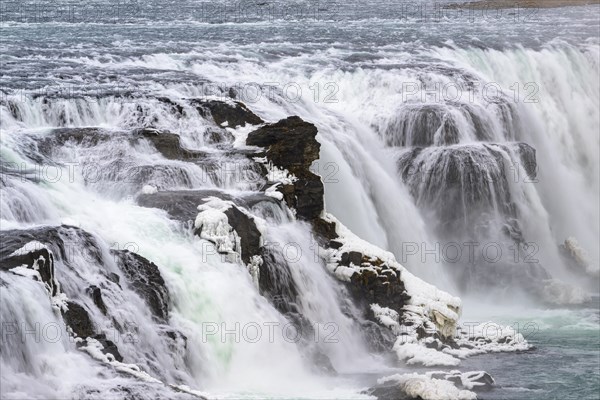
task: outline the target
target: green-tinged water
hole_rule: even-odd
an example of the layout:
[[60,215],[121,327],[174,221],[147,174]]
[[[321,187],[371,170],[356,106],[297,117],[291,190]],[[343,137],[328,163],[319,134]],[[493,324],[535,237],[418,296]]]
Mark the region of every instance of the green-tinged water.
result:
[[592,308],[583,310],[548,310],[532,313],[532,317],[515,319],[522,327],[530,324],[524,336],[534,347],[531,351],[520,353],[512,353],[490,354],[471,358],[464,361],[461,366],[461,370],[484,370],[491,374],[497,382],[493,391],[480,393],[478,398],[485,399],[530,400],[584,400],[598,399],[600,395],[600,339],[599,308]]

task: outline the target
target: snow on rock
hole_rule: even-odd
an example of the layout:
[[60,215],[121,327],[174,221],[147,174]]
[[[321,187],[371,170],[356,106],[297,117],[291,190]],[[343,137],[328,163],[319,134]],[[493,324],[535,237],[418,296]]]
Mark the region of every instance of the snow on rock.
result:
[[131,375],[145,382],[154,383],[162,383],[162,382],[143,371],[136,364],[128,364],[117,361],[112,354],[103,352],[104,346],[97,340],[93,338],[87,338],[84,345],[80,346],[79,349],[86,352],[93,358],[105,364],[107,364],[115,368],[115,370]]
[[399,315],[396,311],[386,307],[382,307],[377,304],[371,304],[371,309],[373,312],[377,321],[391,330],[396,334],[400,333]]
[[199,213],[196,218],[195,223],[196,231],[202,239],[209,240],[217,246],[217,251],[223,253],[232,253],[240,248],[240,239],[236,232],[229,224],[227,215],[223,212],[233,206],[233,203],[213,197],[207,202],[198,207]]
[[154,194],[158,192],[158,190],[156,186],[152,185],[145,185],[142,189],[142,193],[145,194]]
[[264,262],[262,257],[258,255],[254,255],[256,256],[252,256],[250,263],[247,266],[249,272],[252,278],[254,284],[257,289],[259,289],[260,269]]
[[47,246],[36,240],[32,240],[10,254],[9,257],[21,256],[26,255],[30,253],[42,250],[45,250],[50,251],[50,250]]
[[451,371],[436,371],[428,372],[427,375],[432,378],[448,380],[454,383],[460,388],[470,390],[491,390],[495,383],[494,379],[489,374],[484,371],[471,371],[463,373],[457,370],[453,370]]
[[11,272],[18,275],[30,278],[30,279],[42,282],[42,279],[40,274],[39,273],[38,269],[35,269],[29,268],[24,264],[13,268],[9,270]]
[[399,335],[393,348],[399,360],[405,361],[407,365],[422,365],[427,367],[438,366],[458,366],[461,360],[449,354],[424,346],[425,342],[419,341],[416,337],[407,335]]
[[50,297],[53,307],[57,310],[65,310],[67,297],[61,291],[59,282],[55,279],[54,268],[54,255],[51,249],[46,245],[36,240],[32,240],[10,254],[7,258],[12,258],[24,263],[8,270],[15,274],[26,277],[39,282],[44,286]]
[[425,282],[412,274],[396,261],[394,255],[371,244],[357,237],[334,217],[328,214],[324,218],[325,222],[335,224],[336,238],[330,241],[330,248],[324,251],[329,270],[340,280],[346,282],[350,290],[360,300],[366,298],[375,321],[391,330],[397,337],[392,349],[399,359],[409,365],[440,366],[457,366],[463,358],[477,354],[492,352],[529,350],[530,346],[521,335],[509,327],[501,327],[494,323],[481,324],[466,332],[457,328],[461,310],[461,300]]
[[[454,335],[460,314],[461,300],[423,281],[412,274],[396,261],[394,255],[371,244],[359,238],[331,215],[327,214],[324,219],[329,223],[335,223],[336,228],[338,248],[329,250],[328,259],[328,269],[341,280],[349,282],[355,275],[372,274],[383,275],[393,278],[398,276],[408,297],[401,309],[394,310],[402,315],[402,324],[417,327],[417,326],[432,327],[443,337],[450,337]],[[350,255],[348,265],[342,265],[345,255]],[[352,255],[357,253],[358,257]]]
[[281,183],[276,183],[265,190],[265,194],[268,196],[272,197],[280,201],[282,201],[284,197],[283,195],[284,194],[277,190],[277,189],[280,184]]
[[277,182],[285,185],[289,185],[298,180],[298,178],[296,177],[286,169],[280,168],[276,166],[271,162],[268,162],[266,165],[268,172],[267,177],[269,181],[273,182]]
[[461,329],[455,339],[458,348],[453,349],[447,348],[442,350],[446,353],[462,358],[474,355],[488,353],[524,351],[531,349],[531,345],[526,341],[522,334],[518,332],[511,326],[502,326],[493,322],[487,322],[472,326],[467,326],[466,329]]
[[412,398],[419,398],[425,400],[470,400],[477,399],[476,393],[468,390],[462,390],[458,388],[451,382],[447,380],[434,378],[430,376],[413,373],[414,374],[398,374],[382,378],[378,380],[378,384],[394,383],[407,395]]

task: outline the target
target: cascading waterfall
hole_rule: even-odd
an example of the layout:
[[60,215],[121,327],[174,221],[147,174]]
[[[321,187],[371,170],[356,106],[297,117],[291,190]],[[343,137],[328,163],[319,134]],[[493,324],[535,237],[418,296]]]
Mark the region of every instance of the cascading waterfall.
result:
[[[455,328],[460,303],[449,295],[416,282],[391,261],[393,256],[415,276],[465,298],[489,319],[484,303],[585,305],[599,288],[600,144],[599,42],[535,38],[532,46],[499,45],[489,49],[478,39],[445,40],[446,21],[432,29],[432,37],[399,43],[395,23],[375,18],[366,29],[362,22],[350,21],[339,37],[321,22],[284,32],[276,21],[272,33],[259,23],[240,24],[246,36],[223,45],[221,28],[234,36],[235,26],[197,23],[208,33],[206,41],[186,36],[189,26],[157,24],[157,44],[131,42],[118,35],[88,54],[76,43],[63,55],[46,48],[39,56],[21,55],[13,41],[20,29],[9,26],[7,53],[7,87],[0,100],[1,260],[35,250],[52,259],[58,287],[47,286],[43,268],[0,267],[2,396],[13,398],[183,398],[206,396],[212,398],[366,398],[365,390],[382,371],[407,372],[407,366],[372,350],[383,347],[409,359],[456,367],[465,348],[443,351],[439,335],[419,348],[422,337],[407,335],[408,347],[394,340],[404,329],[424,320],[436,329]],[[333,267],[313,235],[315,227],[285,206],[274,186],[291,178],[260,157],[251,158],[245,138],[258,127],[294,115],[315,125],[321,153],[311,168],[324,182],[325,211],[379,251],[336,230],[338,246],[359,246]],[[401,276],[401,291],[414,295],[404,315],[383,306],[367,304],[368,315],[352,300],[351,279],[367,260],[376,279]],[[232,97],[244,103],[261,121],[229,127],[202,108],[204,99],[231,102]],[[242,237],[228,230],[226,210],[234,209],[254,224],[265,250],[256,258],[244,261]],[[49,79],[70,85],[70,96],[30,88]],[[173,195],[171,208],[140,202],[156,194]],[[504,252],[500,260],[491,262],[479,251],[491,242]],[[216,240],[204,237],[198,214],[206,211]],[[21,335],[51,334],[57,333],[59,340],[30,340]],[[297,37],[325,36],[324,43],[296,43]],[[365,33],[376,23],[389,28],[389,35]],[[214,250],[215,242],[234,248],[227,256]],[[100,77],[102,82],[92,96],[85,86]],[[463,249],[458,258],[445,252],[452,243]],[[473,259],[464,243],[478,242]],[[259,329],[259,340],[239,339]],[[389,328],[389,339],[372,326]],[[406,20],[406,33],[416,29],[412,20]],[[18,83],[27,72],[32,75],[29,84]],[[300,340],[288,340],[291,333],[301,330]],[[597,315],[585,323],[597,329]]]

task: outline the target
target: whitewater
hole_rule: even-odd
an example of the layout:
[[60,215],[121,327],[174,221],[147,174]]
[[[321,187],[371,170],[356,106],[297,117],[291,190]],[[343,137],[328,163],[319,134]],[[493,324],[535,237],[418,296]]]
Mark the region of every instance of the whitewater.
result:
[[[104,0],[84,5],[5,4],[1,23],[0,176],[1,397],[9,399],[94,398],[321,399],[421,398],[426,399],[593,399],[600,387],[600,249],[600,22],[598,5],[532,10],[441,11],[425,2],[274,3],[178,2],[116,3]],[[280,122],[300,140],[293,147],[274,140]],[[220,120],[223,104],[233,108]]]

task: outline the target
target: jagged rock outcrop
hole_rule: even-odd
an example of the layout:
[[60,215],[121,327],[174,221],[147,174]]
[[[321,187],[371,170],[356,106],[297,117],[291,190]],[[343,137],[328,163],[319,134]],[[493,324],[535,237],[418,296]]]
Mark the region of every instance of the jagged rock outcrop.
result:
[[18,235],[12,236],[18,231],[0,231],[0,239],[3,245],[0,249],[0,270],[7,271],[17,268],[24,268],[36,273],[33,279],[40,279],[46,286],[49,292],[50,296],[56,295],[58,290],[58,284],[54,277],[54,256],[51,250],[41,243],[33,239],[33,235]]
[[246,124],[257,125],[263,123],[263,120],[246,107],[243,103],[236,101],[225,101],[211,100],[193,99],[189,102],[195,106],[200,114],[201,115],[206,118],[212,117],[216,124],[220,126],[225,126],[233,128],[240,126],[245,126]]
[[282,195],[287,204],[296,211],[299,218],[310,221],[320,216],[324,207],[324,187],[320,177],[310,171],[311,163],[319,158],[320,145],[316,139],[317,129],[314,125],[303,120],[296,116],[292,116],[272,124],[266,125],[250,133],[246,141],[247,145],[263,147],[267,148],[266,155],[267,160],[278,168],[286,170],[294,176],[291,183],[283,183],[277,189]]
[[117,264],[126,277],[131,286],[138,295],[145,300],[155,316],[161,321],[166,322],[168,318],[170,299],[169,293],[165,282],[160,273],[159,269],[155,264],[136,253],[126,250],[116,250],[112,249],[111,253],[115,258]]
[[[98,272],[105,275],[106,279],[121,288],[119,276],[110,271],[103,256],[102,251],[93,235],[79,228],[65,225],[34,228],[27,230],[14,230],[0,231],[0,239],[3,245],[0,249],[0,269],[20,275],[29,276],[44,283],[55,307],[61,311],[65,323],[75,336],[85,341],[76,343],[84,347],[86,338],[95,339],[103,345],[102,352],[112,354],[118,362],[123,360],[115,343],[108,339],[92,321],[91,311],[84,303],[81,296],[89,296],[92,301],[90,307],[96,306],[103,315],[110,315],[111,311],[104,301],[101,288],[95,285],[90,285],[82,292],[78,292],[78,285],[73,282],[60,282],[56,275],[56,268],[66,268],[61,275],[66,279],[72,273],[83,279],[76,271],[82,266],[77,264],[79,257],[98,266]],[[165,323],[168,317],[169,293],[165,283],[156,265],[139,255],[128,251],[112,250],[117,265],[121,268],[126,281],[141,298],[145,300],[153,314],[159,320]]]
[[401,310],[407,303],[410,298],[407,293],[403,283],[400,277],[401,273],[393,265],[389,265],[383,260],[376,258],[374,259],[356,251],[349,251],[341,254],[338,267],[358,267],[358,270],[350,275],[347,287],[357,303],[367,308],[374,303],[396,310]]

